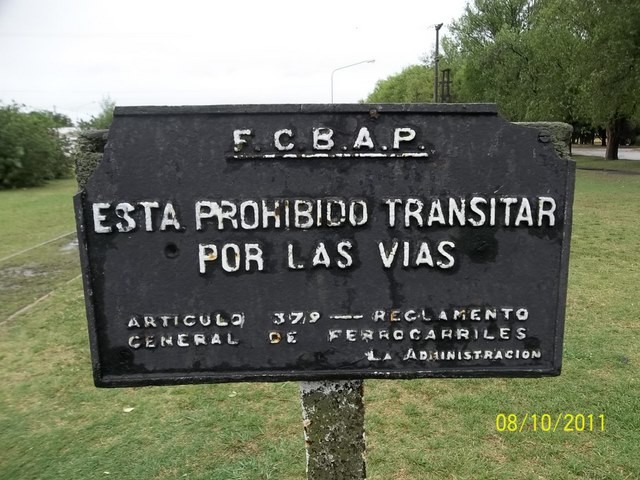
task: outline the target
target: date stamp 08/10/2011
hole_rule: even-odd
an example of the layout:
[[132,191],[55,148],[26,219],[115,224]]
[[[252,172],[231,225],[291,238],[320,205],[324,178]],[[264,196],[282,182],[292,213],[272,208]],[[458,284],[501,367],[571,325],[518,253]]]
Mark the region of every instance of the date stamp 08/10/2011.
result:
[[495,427],[498,432],[506,432],[510,433],[531,431],[535,432],[539,431],[544,432],[593,432],[605,430],[605,414],[581,413],[556,413],[556,414],[544,413],[525,413],[520,415],[513,413],[497,413],[495,420]]

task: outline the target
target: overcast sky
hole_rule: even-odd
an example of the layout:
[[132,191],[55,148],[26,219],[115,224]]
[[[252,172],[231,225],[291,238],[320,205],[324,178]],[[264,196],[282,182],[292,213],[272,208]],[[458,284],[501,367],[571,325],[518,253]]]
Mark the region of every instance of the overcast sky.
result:
[[463,13],[466,0],[337,0],[305,1],[264,0],[260,1],[145,0],[0,0],[0,99],[4,104],[14,101],[39,109],[55,109],[76,120],[98,112],[101,98],[109,96],[119,105],[159,105],[265,103],[330,103],[331,73],[335,68],[374,58],[376,63],[366,63],[336,72],[334,78],[334,99],[336,103],[352,103],[364,98],[372,91],[377,81],[420,61],[424,55],[433,51],[435,40],[434,23],[445,23],[441,33],[446,33],[446,25]]

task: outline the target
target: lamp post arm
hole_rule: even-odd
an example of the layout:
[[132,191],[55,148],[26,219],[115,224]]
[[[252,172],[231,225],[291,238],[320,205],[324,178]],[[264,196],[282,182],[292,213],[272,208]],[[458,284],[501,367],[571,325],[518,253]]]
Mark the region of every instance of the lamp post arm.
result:
[[334,99],[334,76],[335,72],[344,69],[366,63],[374,63],[376,59],[369,59],[371,60],[366,60],[347,65],[339,67],[331,71],[331,102],[333,105]]

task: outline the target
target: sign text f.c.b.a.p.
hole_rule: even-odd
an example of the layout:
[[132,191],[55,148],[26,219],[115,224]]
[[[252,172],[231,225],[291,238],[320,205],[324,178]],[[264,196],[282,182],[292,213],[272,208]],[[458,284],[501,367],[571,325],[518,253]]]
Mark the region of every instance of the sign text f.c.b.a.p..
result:
[[76,200],[95,379],[100,386],[239,381],[348,378],[410,378],[434,376],[529,376],[558,374],[560,370],[574,171],[572,161],[560,157],[535,129],[513,125],[499,118],[491,105],[287,105],[281,106],[175,107],[117,108],[104,157]]

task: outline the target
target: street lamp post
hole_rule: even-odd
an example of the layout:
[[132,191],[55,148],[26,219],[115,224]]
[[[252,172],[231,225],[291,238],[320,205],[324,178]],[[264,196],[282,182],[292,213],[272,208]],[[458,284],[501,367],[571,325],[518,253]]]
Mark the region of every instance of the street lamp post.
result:
[[344,66],[339,67],[335,69],[331,72],[331,102],[333,105],[334,101],[334,74],[336,71],[348,68],[362,64],[367,63],[374,63],[376,59],[369,59],[371,60],[366,60],[358,62]]
[[441,23],[436,25],[435,24],[436,38],[435,48],[434,65],[434,103],[438,103],[438,74],[439,52],[439,34],[440,28],[444,25]]

